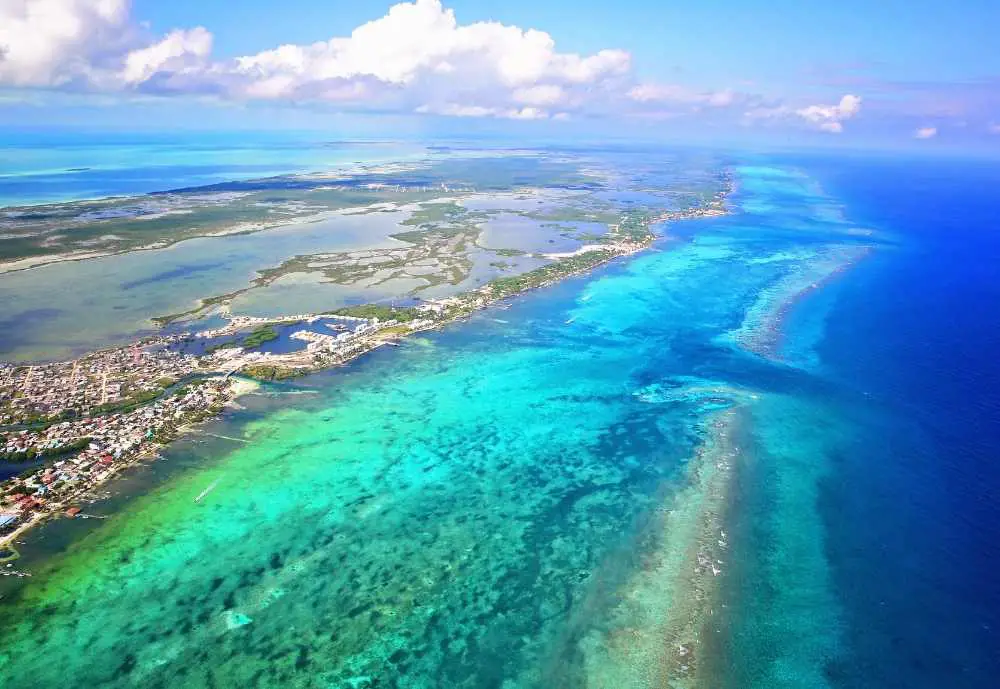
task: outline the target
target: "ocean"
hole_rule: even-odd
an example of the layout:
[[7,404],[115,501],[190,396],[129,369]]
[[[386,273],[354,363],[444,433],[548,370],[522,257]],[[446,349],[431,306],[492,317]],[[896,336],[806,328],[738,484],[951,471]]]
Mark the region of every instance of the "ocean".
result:
[[1000,183],[1000,165],[981,161],[906,159],[828,159],[811,162],[810,169],[857,219],[895,234],[896,250],[875,253],[837,284],[817,352],[827,374],[841,386],[859,391],[872,403],[852,408],[856,434],[834,460],[834,467],[819,492],[831,572],[844,610],[849,654],[829,670],[839,687],[994,687],[1000,674],[1000,543],[995,536],[1000,514],[1000,369],[996,355],[1000,342],[1000,201],[994,193]]
[[824,155],[734,156],[733,215],[668,225],[652,250],[525,296],[437,332],[371,353],[348,366],[246,397],[243,407],[172,446],[163,461],[133,475],[101,509],[110,519],[53,523],[32,536],[20,562],[34,577],[5,582],[0,607],[0,686],[58,686],[68,674],[79,684],[113,687],[630,687],[993,687],[1000,672],[1000,610],[998,516],[1000,282],[997,278],[1000,167],[972,161]]

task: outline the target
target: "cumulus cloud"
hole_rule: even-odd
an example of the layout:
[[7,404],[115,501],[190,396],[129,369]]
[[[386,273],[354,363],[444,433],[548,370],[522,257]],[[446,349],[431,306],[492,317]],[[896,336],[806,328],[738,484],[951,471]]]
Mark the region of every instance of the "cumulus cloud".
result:
[[927,127],[918,128],[913,135],[916,139],[924,140],[933,138],[939,133],[936,127],[929,126]]
[[550,109],[577,108],[629,74],[632,59],[626,51],[609,49],[586,55],[559,51],[549,33],[492,22],[458,23],[452,10],[444,8],[439,0],[417,0],[396,4],[382,17],[357,27],[350,35],[306,45],[284,45],[255,54],[222,60],[212,58],[212,34],[204,28],[177,29],[161,37],[152,37],[130,17],[129,0],[0,0],[0,86],[55,88],[70,86],[82,89],[162,94],[179,93],[208,93],[235,99],[310,100],[455,114],[461,116],[492,116],[528,119],[547,117]]
[[862,97],[851,94],[845,94],[838,103],[830,105],[812,105],[800,108],[792,108],[784,105],[773,107],[756,108],[746,112],[744,117],[748,120],[782,120],[797,119],[805,122],[822,131],[837,134],[842,133],[844,129],[843,122],[852,118],[860,112],[862,103]]
[[843,131],[843,121],[851,118],[860,112],[862,99],[857,95],[848,94],[843,96],[837,105],[813,105],[796,111],[796,115],[826,131],[833,133],[839,133]]
[[306,45],[285,44],[250,55],[229,58],[213,55],[213,35],[204,27],[177,28],[158,36],[131,15],[130,0],[0,0],[0,88],[47,89],[105,94],[204,95],[234,101],[327,102],[343,109],[426,113],[459,117],[487,117],[519,120],[568,119],[577,114],[596,115],[611,113],[665,119],[697,113],[704,117],[760,119],[795,120],[835,133],[860,110],[861,97],[846,94],[836,105],[790,106],[732,89],[710,90],[653,83],[635,83],[629,52],[611,48],[584,55],[560,50],[547,32],[489,21],[462,24],[439,0],[412,0],[392,5],[385,15],[357,27],[350,34]]
[[140,84],[148,81],[157,74],[193,71],[203,67],[211,51],[213,38],[211,33],[201,27],[189,30],[174,30],[161,40],[141,49],[134,50],[125,56],[123,68],[120,75],[125,84]]
[[369,79],[389,87],[401,88],[444,81],[459,83],[463,77],[478,79],[480,89],[487,87],[530,95],[529,87],[548,101],[562,98],[562,87],[593,84],[607,78],[626,73],[631,65],[628,53],[617,50],[604,50],[589,56],[557,52],[553,39],[546,33],[488,21],[459,26],[452,10],[444,9],[439,0],[417,0],[393,6],[385,16],[360,26],[348,37],[332,39],[307,46],[287,45],[254,55],[237,58],[229,76],[253,82],[268,82],[276,85],[269,92],[276,97],[293,96],[308,86],[341,80]]
[[52,87],[65,85],[78,80],[93,80],[127,50],[132,40],[133,28],[128,20],[129,8],[127,0],[1,0],[0,5],[0,84],[10,86]]

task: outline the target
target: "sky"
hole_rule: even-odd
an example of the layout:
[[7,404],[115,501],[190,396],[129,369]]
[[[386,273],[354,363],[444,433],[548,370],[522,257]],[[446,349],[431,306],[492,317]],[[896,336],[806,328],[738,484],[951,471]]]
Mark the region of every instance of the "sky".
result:
[[372,136],[396,133],[449,132],[635,134],[667,140],[738,141],[846,146],[958,147],[1000,150],[1000,50],[991,34],[1000,23],[1000,3],[995,0],[932,1],[672,0],[506,0],[414,0],[397,4],[367,0],[240,0],[0,0],[0,126],[311,129]]

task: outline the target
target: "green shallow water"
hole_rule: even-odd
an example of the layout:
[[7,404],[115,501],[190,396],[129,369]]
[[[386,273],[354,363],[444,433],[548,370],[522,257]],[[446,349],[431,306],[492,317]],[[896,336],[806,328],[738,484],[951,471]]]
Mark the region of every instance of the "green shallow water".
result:
[[[811,281],[826,278],[837,250],[851,256],[839,224],[824,221],[807,179],[800,188],[806,213],[793,221],[823,225],[825,243],[778,225],[761,230],[753,215],[687,224],[683,240],[519,300],[510,310],[498,309],[289,388],[271,388],[210,431],[245,443],[193,437],[169,450],[177,469],[56,555],[26,559],[36,573],[31,582],[8,592],[0,610],[0,678],[5,686],[59,686],[70,673],[76,685],[105,687],[644,687],[704,684],[719,674],[707,650],[724,642],[728,557],[725,529],[733,497],[731,476],[748,477],[741,467],[789,453],[782,479],[812,486],[819,468],[795,469],[810,444],[781,433],[782,402],[811,396],[807,372],[742,351],[734,334],[749,332]],[[814,648],[780,644],[795,626],[780,618],[755,641],[778,649],[748,678],[750,687],[780,666],[814,668],[835,650],[836,638],[817,637]],[[793,531],[774,527],[774,554],[799,547],[811,569],[823,571],[823,554],[807,543],[820,525],[801,521]],[[801,506],[773,501],[758,523],[809,513],[809,496],[795,489]],[[836,618],[822,578],[801,595]],[[770,610],[792,616],[804,599],[774,594]],[[799,177],[779,177],[781,195]]]

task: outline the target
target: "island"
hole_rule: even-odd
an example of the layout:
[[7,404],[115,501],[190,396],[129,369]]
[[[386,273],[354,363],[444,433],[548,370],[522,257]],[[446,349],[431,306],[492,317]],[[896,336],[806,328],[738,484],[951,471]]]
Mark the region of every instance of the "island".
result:
[[[416,291],[442,283],[467,284],[472,264],[462,251],[483,249],[481,224],[488,215],[449,201],[418,205],[404,225],[411,228],[392,237],[410,248],[371,249],[339,255],[303,255],[265,271],[247,288],[202,300],[194,309],[153,319],[163,331],[120,346],[101,349],[57,363],[0,363],[0,464],[10,476],[0,484],[0,559],[17,559],[16,542],[31,528],[53,517],[76,518],[97,495],[96,489],[127,469],[157,456],[165,445],[195,424],[217,416],[238,397],[265,382],[281,381],[338,366],[378,347],[395,344],[412,333],[436,329],[532,289],[545,286],[647,248],[660,236],[653,229],[667,222],[723,215],[733,181],[725,170],[717,178],[717,191],[681,208],[654,212],[629,207],[613,218],[603,209],[606,226],[600,233],[576,237],[572,250],[556,251],[491,248],[492,254],[513,263],[493,262],[498,275],[481,285],[443,297],[414,298],[407,304],[366,303],[323,311],[262,317],[233,314],[229,307],[240,294],[310,266],[335,279],[382,272],[385,279],[421,264],[428,279]],[[554,217],[551,212],[541,216],[559,232],[576,216]],[[224,320],[224,326],[209,328],[194,328],[208,314]],[[18,259],[39,260],[43,254]]]

